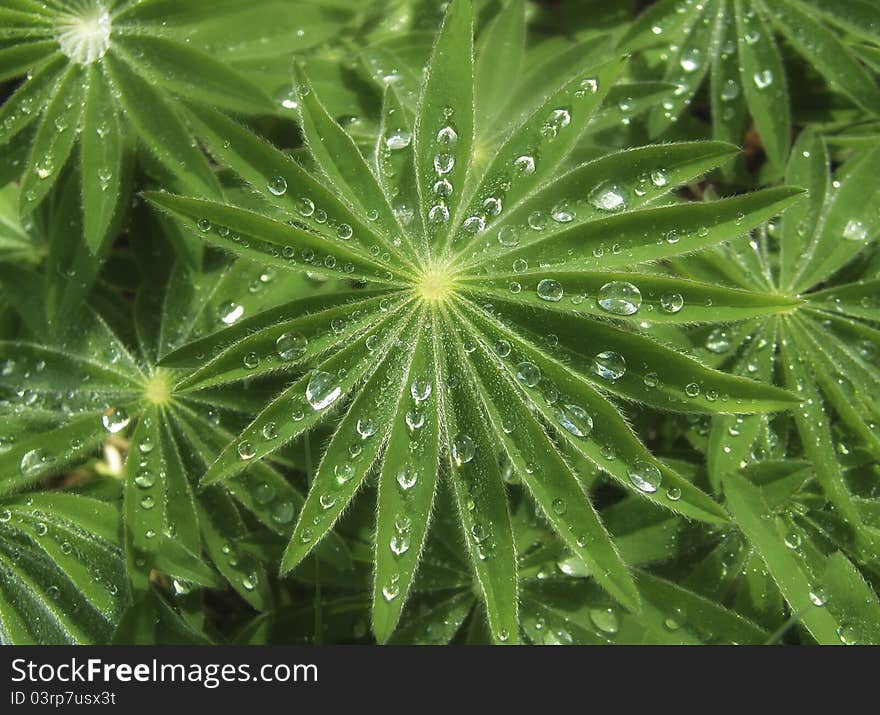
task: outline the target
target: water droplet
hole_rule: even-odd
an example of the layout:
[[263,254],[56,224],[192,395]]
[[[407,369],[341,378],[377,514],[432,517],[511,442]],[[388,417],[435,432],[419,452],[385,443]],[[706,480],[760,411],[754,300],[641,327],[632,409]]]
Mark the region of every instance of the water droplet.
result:
[[516,247],[519,243],[519,230],[513,226],[505,226],[498,232],[498,242],[505,247]]
[[724,84],[720,92],[720,98],[725,102],[730,102],[736,99],[740,93],[740,88],[736,81],[732,79],[728,79]]
[[652,493],[656,492],[660,485],[662,480],[662,476],[658,467],[651,463],[643,460],[637,460],[630,469],[629,467],[627,474],[632,484],[642,491],[648,493]]
[[308,339],[299,333],[287,332],[282,334],[276,339],[275,344],[276,353],[281,360],[288,361],[294,360],[299,358],[305,353],[308,343]]
[[731,349],[731,344],[727,332],[722,328],[715,328],[708,334],[706,341],[706,348],[713,353],[720,354],[727,352]]
[[155,498],[149,495],[148,495],[141,498],[140,503],[141,508],[145,510],[150,510],[154,508],[155,504]]
[[359,419],[356,425],[356,429],[361,439],[365,440],[376,434],[376,425],[374,421],[370,419]]
[[617,315],[631,315],[637,312],[642,302],[642,297],[638,288],[629,282],[621,281],[613,281],[603,285],[599,290],[598,303],[607,312]]
[[145,469],[138,472],[134,479],[136,486],[143,489],[147,489],[153,486],[156,480],[156,476],[154,472]]
[[406,423],[410,431],[415,431],[423,427],[425,423],[425,415],[421,410],[413,408],[407,411],[405,418]]
[[410,542],[409,537],[403,534],[397,534],[390,539],[389,546],[390,549],[395,556],[399,556],[402,555],[408,551]]
[[125,428],[130,422],[130,416],[124,408],[111,408],[104,412],[102,416],[102,423],[105,429],[112,434],[116,434]]
[[476,447],[472,438],[465,434],[459,434],[453,439],[452,448],[452,457],[454,462],[458,466],[471,462],[475,455],[476,451]]
[[258,580],[257,575],[253,573],[244,577],[241,582],[242,586],[245,590],[250,591],[254,590],[257,584]]
[[516,158],[513,163],[514,167],[518,174],[523,175],[529,175],[534,173],[536,169],[535,159],[529,155],[523,155]]
[[568,223],[574,220],[575,215],[568,202],[566,201],[561,201],[552,207],[551,214],[552,219],[558,223]]
[[561,284],[557,281],[553,279],[542,279],[538,284],[537,289],[537,293],[540,298],[546,301],[553,302],[557,302],[561,300],[564,294],[564,290]]
[[244,366],[248,369],[255,369],[259,364],[260,360],[258,355],[254,352],[249,352],[244,356],[243,361]]
[[626,371],[626,363],[624,357],[618,353],[613,351],[602,351],[595,356],[593,368],[595,373],[606,380],[615,381],[623,377]]
[[652,184],[656,187],[659,188],[665,187],[668,183],[668,176],[666,172],[662,169],[658,169],[651,172],[650,176]]
[[450,126],[444,126],[437,132],[436,139],[437,143],[451,147],[455,145],[458,139],[458,135],[454,128]]
[[256,451],[253,445],[250,441],[245,440],[239,443],[237,449],[240,459],[246,461],[254,458],[256,454]]
[[691,73],[698,69],[701,63],[702,53],[700,49],[695,47],[696,48],[689,48],[683,51],[680,57],[680,67],[687,73]]
[[56,460],[44,450],[40,448],[35,448],[25,453],[22,457],[19,465],[22,476],[29,477],[39,472],[45,467],[50,465]]
[[450,214],[448,207],[444,204],[440,203],[431,207],[428,213],[428,221],[434,224],[447,222],[449,220]]
[[574,436],[581,438],[587,437],[593,431],[593,420],[584,409],[577,405],[571,404],[566,404],[557,408],[555,413],[556,418],[564,429]]
[[306,389],[306,399],[314,410],[318,410],[327,408],[337,400],[341,393],[341,389],[335,376],[326,372],[317,370],[313,372]]
[[306,197],[300,197],[297,202],[296,207],[298,213],[303,217],[308,218],[314,215],[315,211],[315,205],[313,201]]
[[774,82],[774,76],[772,70],[767,69],[754,73],[753,79],[755,84],[759,90],[763,90],[769,87]]
[[412,140],[412,133],[404,129],[395,129],[388,133],[385,138],[385,145],[389,150],[396,151],[404,149],[410,145]]
[[418,473],[413,469],[411,467],[405,466],[397,473],[397,482],[401,489],[405,491],[408,491],[414,487],[418,479]]
[[410,388],[410,393],[412,397],[417,403],[425,401],[429,399],[432,393],[433,385],[430,380],[422,379],[417,379],[412,381]]
[[626,208],[626,198],[623,190],[619,185],[612,183],[605,183],[596,188],[590,195],[590,203],[598,210],[608,212],[613,212],[620,211]]
[[517,379],[528,387],[533,387],[537,386],[541,379],[541,372],[536,364],[529,362],[521,362],[517,367]]
[[497,216],[502,212],[503,208],[501,200],[496,197],[489,197],[483,201],[482,205],[485,212],[490,216]]
[[862,221],[853,219],[847,222],[843,232],[843,237],[848,240],[864,242],[868,237],[868,230]]
[[288,187],[286,179],[280,176],[276,176],[271,178],[267,185],[268,191],[275,196],[283,196],[286,192]]
[[339,485],[343,485],[349,481],[354,474],[354,471],[352,465],[348,463],[335,464],[334,473],[336,480]]
[[589,612],[590,618],[597,629],[609,635],[613,635],[617,633],[619,629],[619,620],[617,614],[613,608],[591,608]]
[[664,312],[672,314],[678,313],[683,308],[684,302],[683,296],[679,293],[672,292],[674,293],[666,293],[662,295],[660,300],[661,308]]
[[244,309],[242,306],[233,302],[225,302],[218,309],[218,319],[226,325],[232,325],[243,315]]
[[454,169],[455,163],[455,158],[453,155],[445,153],[442,153],[435,155],[433,163],[436,173],[442,176],[450,173]]

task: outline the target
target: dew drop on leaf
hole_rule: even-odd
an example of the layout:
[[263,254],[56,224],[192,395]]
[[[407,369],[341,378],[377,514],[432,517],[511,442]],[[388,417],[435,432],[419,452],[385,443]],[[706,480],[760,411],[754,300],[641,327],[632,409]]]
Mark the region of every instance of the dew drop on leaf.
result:
[[617,315],[633,315],[639,310],[642,300],[641,292],[635,285],[624,281],[613,281],[603,285],[600,289],[598,295],[598,303],[601,308],[610,313]]
[[129,424],[131,419],[127,411],[124,408],[118,407],[116,408],[111,408],[104,412],[102,416],[102,424],[106,431],[112,434],[116,434],[125,428]]
[[593,421],[589,414],[580,406],[572,404],[565,404],[556,409],[556,418],[564,429],[574,436],[581,438],[587,437],[593,431]]
[[458,466],[471,462],[475,455],[476,449],[473,439],[469,435],[463,434],[457,434],[453,440],[452,447],[452,457],[454,462]]
[[525,361],[518,364],[516,373],[518,380],[528,387],[533,387],[537,386],[541,379],[541,372],[537,365],[527,361]]
[[538,283],[537,290],[538,296],[543,300],[551,302],[557,302],[561,300],[564,294],[564,290],[561,284],[557,281],[553,279],[543,279]]
[[297,359],[303,355],[307,349],[308,339],[299,333],[285,332],[278,337],[275,342],[276,353],[281,360],[288,361]]
[[674,292],[662,294],[660,301],[662,311],[666,313],[673,314],[680,312],[684,305],[684,298],[680,293]]
[[341,393],[341,389],[335,376],[323,371],[317,370],[312,373],[305,393],[307,401],[314,410],[319,410],[327,408],[337,400]]
[[648,493],[655,493],[660,486],[662,480],[662,476],[658,467],[648,461],[642,460],[638,460],[627,471],[628,476],[632,484],[642,491]]
[[595,356],[593,368],[596,374],[606,380],[615,381],[623,377],[626,371],[626,363],[624,357],[615,351],[606,350],[599,353]]

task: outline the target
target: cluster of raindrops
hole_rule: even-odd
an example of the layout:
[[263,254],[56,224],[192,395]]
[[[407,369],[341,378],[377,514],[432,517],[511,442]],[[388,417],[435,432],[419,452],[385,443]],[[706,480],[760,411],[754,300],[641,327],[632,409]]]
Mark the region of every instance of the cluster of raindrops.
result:
[[459,138],[458,133],[451,122],[455,111],[450,107],[446,107],[443,112],[445,124],[439,128],[433,138],[435,152],[433,156],[432,165],[434,175],[431,190],[431,196],[426,199],[428,201],[427,218],[429,224],[446,224],[450,218],[449,200],[456,189],[449,178],[456,166],[457,159],[456,148]]
[[[573,107],[560,106],[550,110],[542,122],[536,135],[530,144],[513,153],[509,165],[503,168],[503,173],[492,178],[488,183],[489,188],[483,191],[464,219],[456,239],[465,238],[483,233],[491,223],[503,213],[507,202],[506,195],[516,181],[534,175],[539,166],[542,147],[563,137],[568,132],[573,119]],[[518,246],[520,233],[528,228],[540,231],[546,224],[544,213],[534,212],[530,217],[527,226],[520,227],[510,226],[504,227],[494,235],[494,239],[501,247],[510,248]],[[599,84],[595,78],[582,78],[572,94],[575,101],[598,92]],[[556,220],[564,221],[561,209]]]

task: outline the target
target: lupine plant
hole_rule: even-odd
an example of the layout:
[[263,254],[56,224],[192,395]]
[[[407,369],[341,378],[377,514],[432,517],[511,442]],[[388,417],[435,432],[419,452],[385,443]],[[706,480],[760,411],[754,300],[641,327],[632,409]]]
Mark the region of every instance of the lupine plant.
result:
[[[419,2],[278,2],[127,0],[0,0],[0,79],[8,80],[0,113],[0,297],[0,643],[478,643],[517,644],[880,643],[880,488],[878,259],[874,240],[880,231],[877,11],[858,0],[845,8],[816,0],[664,0],[645,8],[584,3],[454,0],[441,9]],[[820,87],[821,106],[802,106],[798,82]],[[699,93],[711,66],[708,103]]]

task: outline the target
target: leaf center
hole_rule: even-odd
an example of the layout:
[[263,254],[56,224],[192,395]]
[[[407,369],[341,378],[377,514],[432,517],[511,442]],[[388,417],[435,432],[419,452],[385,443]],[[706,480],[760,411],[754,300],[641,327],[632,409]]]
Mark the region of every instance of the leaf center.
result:
[[446,300],[453,291],[455,283],[453,274],[449,270],[447,266],[440,264],[435,264],[427,267],[423,272],[417,284],[417,291],[424,301],[437,303]]
[[157,370],[146,382],[144,388],[144,396],[148,402],[158,406],[163,406],[168,404],[171,400],[172,389],[173,385],[169,372],[162,370]]
[[84,8],[78,13],[64,16],[59,22],[57,40],[63,53],[73,62],[86,65],[90,64],[103,57],[110,45],[111,27],[111,18],[109,13],[101,3],[97,2]]

